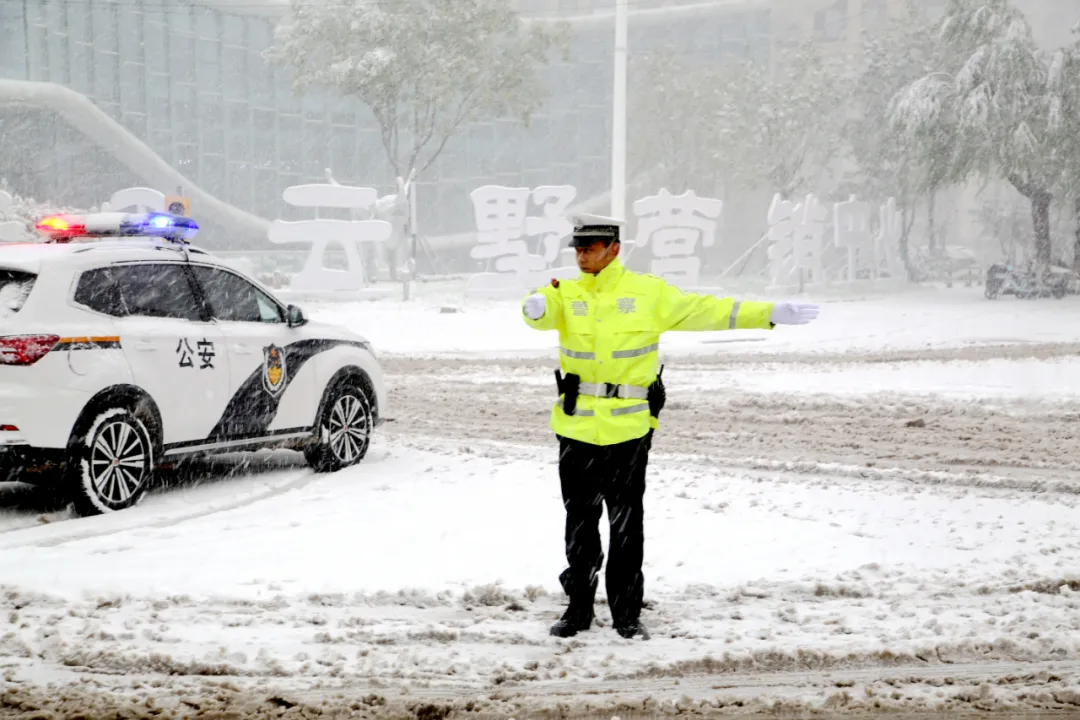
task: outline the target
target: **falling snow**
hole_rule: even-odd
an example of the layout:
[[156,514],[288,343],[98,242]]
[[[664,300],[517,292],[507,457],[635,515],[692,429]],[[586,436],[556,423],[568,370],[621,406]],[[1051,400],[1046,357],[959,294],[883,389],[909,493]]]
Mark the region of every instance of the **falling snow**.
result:
[[[59,337],[33,325],[34,286],[57,290],[65,279],[34,274],[45,252],[34,224],[47,214],[180,202],[201,226],[196,243],[300,305],[308,318],[350,328],[371,340],[386,377],[389,414],[360,465],[317,474],[294,452],[239,453],[166,464],[142,503],[124,511],[82,518],[49,489],[0,482],[0,715],[20,717],[391,718],[688,715],[1076,712],[1080,705],[1080,322],[1080,44],[1071,36],[1080,8],[1057,0],[783,2],[611,0],[337,0],[330,2],[0,0],[0,335],[33,334],[34,348],[51,348]],[[667,398],[649,458],[645,500],[645,642],[616,634],[601,579],[594,627],[567,640],[548,634],[568,604],[558,579],[566,563],[558,444],[549,427],[559,337],[524,324],[519,289],[575,277],[567,212],[607,212],[628,214],[622,258],[631,269],[678,276],[674,284],[744,299],[820,302],[813,324],[769,330],[666,334],[660,344]],[[204,309],[190,282],[166,263],[159,276],[91,297],[119,318],[156,327]],[[230,351],[215,321],[160,352],[189,378],[231,374]],[[60,427],[7,351],[0,354],[0,432],[8,436],[13,396],[46,408],[43,426]],[[273,307],[209,282],[209,302],[226,322],[268,321]],[[1042,297],[984,296],[990,266]],[[611,25],[629,8],[626,93]],[[340,228],[370,216],[377,222],[358,253]],[[63,371],[86,380],[89,354],[67,351]],[[656,198],[698,206],[700,218],[649,208]],[[505,199],[486,220],[470,200]],[[626,127],[626,156],[612,158],[613,135]],[[619,299],[626,322],[649,300]],[[286,202],[318,186],[319,204]]]
[[[1035,313],[1029,303],[996,304],[985,325],[969,321],[987,306],[976,293],[940,291],[873,300],[827,302],[817,325],[768,333],[669,335],[665,348],[670,397],[650,463],[646,508],[646,620],[654,637],[646,643],[622,640],[611,630],[601,583],[598,625],[568,642],[548,637],[546,627],[561,614],[562,522],[554,439],[546,428],[552,348],[500,319],[514,316],[516,303],[491,303],[444,316],[435,301],[318,307],[317,319],[341,319],[376,338],[393,387],[394,422],[384,425],[363,465],[331,476],[313,475],[287,453],[265,453],[192,468],[132,511],[75,521],[23,491],[0,523],[0,569],[11,628],[2,641],[4,671],[19,693],[43,702],[35,689],[79,675],[91,684],[63,691],[69,702],[85,702],[99,687],[141,697],[136,675],[217,704],[253,702],[280,691],[293,702],[345,703],[344,697],[372,694],[392,704],[439,701],[500,711],[568,704],[582,710],[642,702],[743,702],[744,712],[783,697],[801,707],[857,711],[870,696],[893,708],[1065,707],[1077,672],[1080,463],[1069,400],[1080,393],[1075,370],[1076,301],[1069,298]],[[463,354],[459,337],[483,352]],[[890,333],[854,332],[888,324]],[[417,333],[396,332],[407,320]]]

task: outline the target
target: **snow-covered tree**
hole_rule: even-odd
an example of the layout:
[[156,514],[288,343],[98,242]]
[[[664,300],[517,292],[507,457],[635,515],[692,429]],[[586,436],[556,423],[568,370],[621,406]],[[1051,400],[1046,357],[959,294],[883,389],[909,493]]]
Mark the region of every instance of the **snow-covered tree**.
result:
[[771,68],[738,58],[707,65],[680,58],[677,50],[656,53],[635,68],[631,124],[633,129],[631,150],[636,169],[647,171],[661,168],[678,177],[713,177],[732,187],[749,190],[762,188],[789,196],[810,190],[820,191],[822,179],[843,146],[846,63],[824,58],[810,42],[777,52]]
[[[1055,110],[1059,115],[1061,126],[1058,134],[1058,153],[1064,160],[1062,173],[1056,192],[1071,204],[1069,208],[1074,223],[1073,250],[1073,267],[1080,272],[1080,42],[1075,42],[1072,46],[1058,50],[1054,53],[1049,72],[1049,84],[1052,91],[1060,100],[1060,107]],[[1080,24],[1073,29],[1074,34],[1080,33]]]
[[97,211],[98,207],[84,208],[78,208],[52,203],[45,203],[13,192],[4,178],[0,178],[0,225],[5,225],[9,223],[18,223],[22,231],[22,240],[40,240],[42,236],[36,230],[36,225],[42,218],[55,214],[83,214]]
[[1071,85],[1061,77],[1067,54],[1060,50],[1054,57],[1036,47],[1027,19],[1005,0],[951,0],[939,27],[939,37],[962,58],[913,82],[897,96],[890,116],[894,126],[925,163],[944,152],[943,180],[961,182],[977,174],[1004,178],[1031,203],[1036,260],[1046,265],[1051,260],[1050,205],[1067,165],[1076,159],[1063,151],[1068,124],[1062,110],[1071,102],[1067,96]]
[[[855,169],[848,179],[847,189],[861,196],[873,198],[895,197],[902,214],[900,253],[911,276],[912,272],[908,244],[918,202],[925,197],[928,207],[931,249],[935,246],[934,196],[944,183],[947,167],[948,148],[942,145],[947,138],[937,133],[924,133],[920,138],[911,138],[900,132],[890,132],[890,100],[911,83],[943,66],[948,51],[934,31],[934,24],[913,0],[909,0],[900,13],[891,17],[883,30],[868,35],[864,40],[853,95],[858,112],[850,119],[847,133]],[[914,147],[909,143],[917,139],[924,148]]]
[[540,82],[539,72],[566,35],[566,25],[524,25],[508,0],[347,0],[327,3],[292,0],[290,15],[275,28],[275,44],[266,54],[272,61],[292,67],[297,90],[318,86],[360,98],[371,110],[379,126],[386,155],[397,176],[407,177],[414,168],[418,175],[431,166],[448,142],[464,125],[486,118],[520,117],[524,122],[545,100],[547,92]]
[[712,188],[698,185],[708,179],[727,179],[726,174],[717,176],[717,166],[712,148],[715,144],[717,127],[714,118],[707,117],[705,111],[712,93],[714,72],[687,64],[675,52],[660,51],[630,57],[628,96],[628,177],[647,177],[649,187],[664,187],[677,194],[691,189],[703,194],[712,192]]
[[717,88],[723,120],[719,151],[722,158],[734,159],[750,181],[790,197],[807,192],[826,192],[833,164],[845,150],[844,131],[850,86],[848,58],[824,56],[812,42],[807,41],[790,48],[782,48],[775,54],[772,67],[766,68],[747,62],[735,66],[729,81]]

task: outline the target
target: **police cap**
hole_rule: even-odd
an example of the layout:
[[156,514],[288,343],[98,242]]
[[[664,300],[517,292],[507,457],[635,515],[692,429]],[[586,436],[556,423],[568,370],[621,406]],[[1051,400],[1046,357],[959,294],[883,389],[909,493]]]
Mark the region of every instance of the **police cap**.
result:
[[617,218],[588,214],[579,214],[571,217],[570,219],[574,227],[569,247],[588,247],[599,240],[608,244],[621,240],[621,228],[625,226],[625,222]]

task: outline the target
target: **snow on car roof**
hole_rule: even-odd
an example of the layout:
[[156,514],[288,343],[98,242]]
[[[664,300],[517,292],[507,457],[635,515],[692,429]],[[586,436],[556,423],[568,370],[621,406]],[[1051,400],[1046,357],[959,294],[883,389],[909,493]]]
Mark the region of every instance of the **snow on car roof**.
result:
[[[80,254],[101,250],[111,250],[122,251],[134,259],[162,259],[161,249],[178,250],[182,247],[156,238],[101,238],[84,242],[58,243],[40,242],[21,242],[0,244],[0,268],[18,269],[38,273],[43,264]],[[211,255],[204,250],[193,246],[185,246],[188,252],[206,257]],[[175,257],[183,257],[179,254]]]

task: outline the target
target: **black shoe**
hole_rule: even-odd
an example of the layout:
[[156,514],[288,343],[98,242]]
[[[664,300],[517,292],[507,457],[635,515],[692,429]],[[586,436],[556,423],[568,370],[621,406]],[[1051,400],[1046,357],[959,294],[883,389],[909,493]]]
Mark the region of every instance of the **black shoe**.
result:
[[550,634],[555,637],[566,638],[571,637],[582,631],[588,630],[591,626],[592,621],[594,616],[592,612],[584,613],[574,610],[568,609],[561,619],[551,626],[550,630]]
[[649,640],[651,636],[644,625],[637,620],[632,622],[614,626],[618,634],[624,638],[631,639],[636,636],[640,636],[642,640]]

